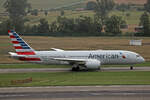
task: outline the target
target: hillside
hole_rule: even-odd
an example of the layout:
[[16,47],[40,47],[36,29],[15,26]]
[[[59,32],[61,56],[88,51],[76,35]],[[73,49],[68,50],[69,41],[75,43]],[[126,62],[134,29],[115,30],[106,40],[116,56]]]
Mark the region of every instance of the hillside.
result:
[[148,1],[146,0],[114,0],[115,2],[119,4],[123,3],[127,4],[131,3],[132,4],[144,4]]
[[80,2],[84,0],[29,0],[29,1],[32,5],[33,8],[38,8],[38,9],[42,8],[46,9],[51,8],[55,8],[63,6],[66,6],[72,4],[76,2]]
[[[32,5],[33,8],[38,8],[38,9],[42,8],[46,9],[51,8],[55,8],[65,6],[69,5],[68,6],[71,4],[74,4],[78,2],[81,2],[88,3],[86,2],[90,0],[28,0]],[[116,3],[121,4],[119,3],[124,3],[129,4],[127,3],[138,4],[142,4],[146,3],[147,0],[114,0]]]
[[[33,8],[42,9],[40,8],[44,9],[57,8],[58,7],[67,6],[78,3],[82,2],[87,3],[88,1],[92,1],[90,0],[28,0],[29,4],[30,2]],[[147,0],[114,0],[116,3],[121,4],[119,3],[124,3],[129,4],[127,3],[138,4],[142,4],[146,3]],[[3,4],[6,0],[0,0],[0,12],[4,11],[3,10],[2,6]],[[95,1],[97,0],[93,0]]]
[[[115,2],[115,3],[119,4],[123,3],[128,4],[142,4],[142,5],[146,3],[148,1],[146,0],[114,0]],[[86,0],[89,1],[97,1],[95,0]]]
[[[38,9],[48,9],[60,7],[64,6],[68,6],[76,3],[79,3],[85,0],[28,0],[29,4],[30,2],[32,6],[35,10],[35,8]],[[1,13],[4,9],[3,10],[3,5],[6,0],[0,0],[0,11]]]

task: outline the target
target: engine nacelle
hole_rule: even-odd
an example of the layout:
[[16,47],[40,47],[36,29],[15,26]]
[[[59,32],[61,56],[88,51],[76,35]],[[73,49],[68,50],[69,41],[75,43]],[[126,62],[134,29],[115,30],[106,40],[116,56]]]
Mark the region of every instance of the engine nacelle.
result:
[[85,64],[86,68],[89,69],[95,69],[95,70],[100,68],[101,64],[101,62],[100,61],[91,59],[92,60],[88,60]]

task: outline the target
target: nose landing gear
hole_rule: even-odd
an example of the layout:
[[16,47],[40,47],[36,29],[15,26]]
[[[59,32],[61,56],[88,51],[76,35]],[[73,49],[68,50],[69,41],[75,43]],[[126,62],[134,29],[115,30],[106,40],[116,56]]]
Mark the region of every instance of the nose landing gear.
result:
[[130,66],[130,70],[133,70],[133,66]]

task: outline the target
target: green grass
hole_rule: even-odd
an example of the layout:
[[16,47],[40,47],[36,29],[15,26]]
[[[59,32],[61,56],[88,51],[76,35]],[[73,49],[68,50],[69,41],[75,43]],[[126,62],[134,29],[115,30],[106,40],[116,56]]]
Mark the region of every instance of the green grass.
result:
[[6,0],[0,0],[0,12],[3,12],[4,10],[3,5]]
[[0,69],[15,68],[71,68],[71,66],[67,65],[47,65],[33,64],[1,64],[0,67]]
[[[125,21],[126,19],[127,24],[136,25],[138,25],[140,21],[140,16],[145,12],[141,11],[127,11],[123,13],[124,12],[118,11],[114,11],[110,13],[110,15],[114,15],[121,16]],[[130,14],[130,16],[126,16],[126,14]]]
[[[135,67],[150,67],[150,62],[144,62],[146,63],[137,64],[133,65]],[[103,67],[128,67],[132,65],[103,65]]]
[[[85,86],[92,85],[150,85],[150,72],[55,72],[53,73],[24,73],[4,74],[0,74],[0,87],[21,86],[80,86],[87,85]],[[32,77],[33,81],[31,83],[27,83],[14,85],[11,84],[11,80],[21,80],[29,78]]]
[[72,3],[81,1],[83,0],[60,0],[62,1],[58,0],[28,0],[29,4],[30,2],[33,8],[35,8],[41,9],[42,8],[46,9],[50,8],[54,8],[62,6],[71,4]]

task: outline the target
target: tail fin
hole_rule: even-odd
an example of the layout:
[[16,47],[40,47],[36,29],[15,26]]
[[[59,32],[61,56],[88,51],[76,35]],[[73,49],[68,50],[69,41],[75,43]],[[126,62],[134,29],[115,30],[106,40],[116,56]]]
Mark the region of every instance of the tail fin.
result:
[[9,29],[8,33],[12,42],[17,54],[20,55],[35,55],[34,49],[32,49],[20,36],[14,31],[10,31]]

